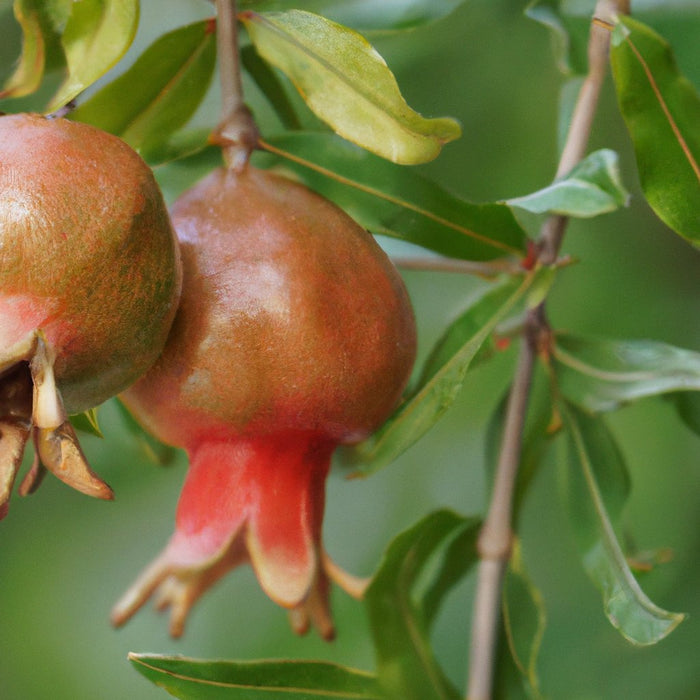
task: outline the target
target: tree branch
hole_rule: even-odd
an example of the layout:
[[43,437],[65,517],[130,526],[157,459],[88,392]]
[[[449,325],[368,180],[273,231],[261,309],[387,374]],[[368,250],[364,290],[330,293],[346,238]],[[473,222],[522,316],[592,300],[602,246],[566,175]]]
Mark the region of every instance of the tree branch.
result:
[[[512,544],[512,511],[513,495],[521,454],[521,445],[532,378],[540,340],[548,329],[544,303],[528,312],[518,363],[506,411],[505,423],[491,502],[478,542],[480,562],[473,614],[467,700],[489,700],[492,694],[495,654],[497,646],[503,576],[510,556]],[[589,68],[575,106],[567,138],[556,173],[556,178],[568,173],[585,154],[601,89],[607,70],[611,26],[616,13],[628,10],[628,0],[599,0],[596,6],[589,38],[588,53]],[[538,264],[551,265],[557,260],[568,219],[562,216],[550,216],[543,226],[538,244]]]

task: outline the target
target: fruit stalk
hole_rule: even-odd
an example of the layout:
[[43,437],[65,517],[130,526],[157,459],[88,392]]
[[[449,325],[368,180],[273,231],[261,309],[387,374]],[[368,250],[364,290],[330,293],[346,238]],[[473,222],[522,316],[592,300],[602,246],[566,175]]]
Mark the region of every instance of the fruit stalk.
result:
[[221,93],[221,120],[210,140],[221,147],[227,166],[237,172],[243,171],[248,161],[251,153],[257,146],[259,134],[251,112],[244,103],[240,64],[240,58],[238,42],[238,25],[236,17],[236,0],[216,0],[217,16],[217,46]]

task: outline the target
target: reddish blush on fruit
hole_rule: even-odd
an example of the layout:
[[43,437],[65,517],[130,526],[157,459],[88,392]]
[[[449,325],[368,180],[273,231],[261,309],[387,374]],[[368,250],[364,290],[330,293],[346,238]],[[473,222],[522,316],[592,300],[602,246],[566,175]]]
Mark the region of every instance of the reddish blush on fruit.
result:
[[171,607],[171,634],[180,635],[192,605],[216,580],[241,563],[250,562],[265,593],[290,611],[292,627],[301,634],[313,623],[324,638],[334,634],[328,599],[330,579],[357,595],[363,583],[342,571],[326,554],[321,541],[325,486],[334,448],[365,439],[384,422],[399,402],[414,362],[416,337],[413,313],[402,279],[376,241],[337,207],[297,182],[250,165],[240,173],[220,168],[182,196],[171,209],[181,246],[184,271],[182,300],[166,348],[152,369],[123,395],[123,400],[143,426],[165,442],[186,449],[191,462],[177,509],[175,533],[162,553],[125,594],[113,611],[113,622],[121,625],[154,594],[159,607]]
[[177,307],[181,283],[181,270],[178,246],[161,193],[148,166],[124,141],[88,125],[34,114],[0,115],[0,517],[5,515],[27,441],[33,439],[36,460],[18,489],[23,495],[37,488],[46,470],[85,494],[110,499],[112,491],[88,466],[68,417],[96,406],[126,388],[151,366],[163,347]]

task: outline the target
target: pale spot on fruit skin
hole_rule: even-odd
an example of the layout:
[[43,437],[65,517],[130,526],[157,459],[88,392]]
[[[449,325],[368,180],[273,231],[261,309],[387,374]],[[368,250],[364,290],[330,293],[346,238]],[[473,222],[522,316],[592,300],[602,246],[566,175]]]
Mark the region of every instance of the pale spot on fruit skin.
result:
[[28,333],[41,327],[57,306],[55,301],[45,299],[37,300],[27,295],[19,295],[0,296],[0,350],[11,347],[22,340]]
[[[291,314],[291,302],[289,292],[289,285],[286,278],[275,265],[268,263],[237,263],[234,268],[227,270],[226,279],[221,288],[224,299],[235,299],[236,308],[250,317],[254,318],[261,314],[268,314],[282,320]],[[220,313],[220,319],[213,315],[211,320],[230,323],[230,313],[224,308],[216,308]]]
[[[8,241],[12,242],[11,230],[18,227],[26,231],[39,233],[50,228],[50,223],[41,210],[37,205],[36,198],[21,191],[13,191],[12,187],[13,173],[10,172],[10,186],[4,190],[0,199],[0,254],[2,254],[3,248]],[[27,227],[27,222],[31,222],[31,227]],[[32,243],[28,240],[27,245]]]

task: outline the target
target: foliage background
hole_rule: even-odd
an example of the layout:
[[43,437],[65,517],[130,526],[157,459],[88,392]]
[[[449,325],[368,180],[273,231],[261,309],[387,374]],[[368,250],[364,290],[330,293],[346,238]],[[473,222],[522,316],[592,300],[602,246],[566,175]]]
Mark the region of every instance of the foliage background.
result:
[[[287,629],[285,615],[261,594],[248,568],[230,575],[199,603],[182,641],[168,639],[166,620],[147,608],[120,632],[108,627],[109,606],[170,536],[174,509],[186,466],[183,457],[164,469],[149,462],[125,431],[112,405],[100,413],[107,439],[82,438],[90,462],[117,492],[116,503],[106,504],[85,498],[51,478],[29,499],[14,498],[8,518],[0,526],[0,696],[5,700],[84,698],[148,700],[166,696],[132,670],[125,659],[128,651],[176,653],[206,658],[322,658],[371,669],[373,660],[362,607],[338,591],[334,598],[339,640],[328,646],[312,635],[299,641]],[[587,700],[629,697],[688,700],[700,697],[700,595],[700,442],[676,420],[665,401],[644,401],[611,416],[611,424],[627,457],[634,487],[623,522],[640,549],[671,547],[674,560],[644,576],[643,585],[650,598],[667,609],[690,613],[675,633],[653,648],[635,649],[622,640],[603,617],[599,597],[583,574],[558,497],[556,452],[540,472],[523,511],[521,528],[527,565],[547,604],[548,622],[539,664],[543,690],[548,697]],[[554,67],[547,30],[522,16],[524,3],[505,0],[471,0],[446,19],[412,33],[371,38],[397,76],[407,101],[426,116],[455,115],[462,123],[465,135],[422,171],[471,200],[492,200],[528,193],[550,182],[557,161],[556,112],[561,77]],[[632,191],[635,206],[590,222],[573,221],[563,248],[583,262],[562,273],[548,305],[552,325],[582,333],[616,337],[648,337],[700,350],[700,256],[654,218],[637,192],[632,153],[608,83],[590,149],[609,146],[621,152],[624,181]],[[473,373],[457,403],[436,428],[392,466],[365,481],[346,481],[339,469],[329,479],[325,540],[331,556],[355,573],[371,574],[388,540],[435,507],[449,506],[469,515],[482,512],[485,505],[483,430],[504,389],[514,355],[506,354]],[[469,277],[411,271],[405,274],[419,322],[421,348],[425,351],[482,283]],[[435,630],[436,650],[450,678],[463,688],[473,581],[470,577],[449,597]],[[202,0],[144,0],[138,38],[122,66],[128,65],[154,38],[168,29],[211,14],[211,6]],[[700,58],[693,26],[675,26],[670,19],[654,28],[672,36],[681,69],[700,87]],[[20,47],[9,0],[0,0],[0,80],[8,73]],[[247,93],[264,133],[273,133],[276,123],[253,90]],[[187,184],[192,172],[181,169],[162,179],[169,200]],[[199,115],[218,108],[215,88]],[[17,112],[21,102],[6,107]]]

